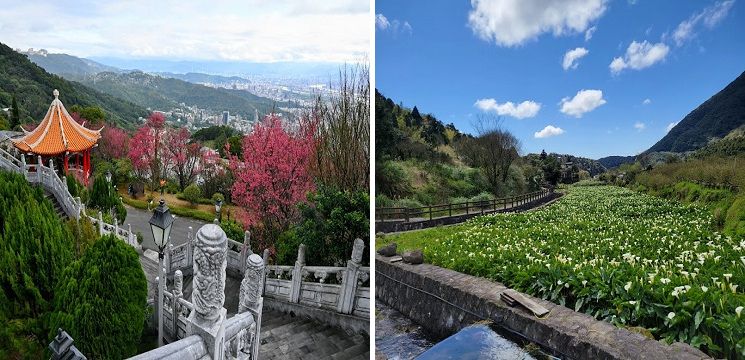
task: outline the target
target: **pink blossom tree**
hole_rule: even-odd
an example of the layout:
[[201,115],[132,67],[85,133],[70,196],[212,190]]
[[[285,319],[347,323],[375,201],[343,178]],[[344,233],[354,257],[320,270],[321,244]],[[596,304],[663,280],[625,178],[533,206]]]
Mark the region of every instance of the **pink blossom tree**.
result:
[[167,150],[172,165],[172,169],[176,176],[179,184],[179,188],[183,191],[185,187],[192,183],[200,170],[200,161],[202,156],[201,151],[201,144],[197,142],[190,142],[190,134],[187,129],[181,128],[170,133],[168,137],[168,145]]
[[160,179],[165,178],[167,169],[170,159],[166,156],[164,148],[165,138],[167,135],[167,131],[165,127],[165,119],[162,113],[153,112],[149,117],[145,125],[141,127],[136,131],[129,144],[128,156],[132,162],[133,167],[137,175],[142,178],[149,178],[153,184],[157,184]]
[[124,130],[111,125],[109,125],[104,127],[98,149],[99,152],[104,159],[108,160],[112,160],[126,157],[130,139],[128,134]]
[[243,158],[231,157],[231,166],[235,179],[232,188],[232,198],[234,203],[240,206],[243,211],[238,216],[245,225],[252,228],[259,239],[259,243],[271,248],[274,241],[282,231],[286,229],[292,221],[298,218],[298,203],[305,201],[309,192],[314,190],[313,178],[309,172],[310,157],[313,152],[314,142],[310,134],[293,134],[283,128],[280,118],[271,115],[264,118],[242,142]]

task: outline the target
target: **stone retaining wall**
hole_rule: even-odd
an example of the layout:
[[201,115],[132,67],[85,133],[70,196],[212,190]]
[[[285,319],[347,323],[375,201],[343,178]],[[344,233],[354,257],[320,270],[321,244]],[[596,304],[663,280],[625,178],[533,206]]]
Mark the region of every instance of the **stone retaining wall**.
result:
[[617,327],[609,323],[596,320],[590,316],[550,302],[527,296],[551,311],[545,318],[538,318],[521,307],[511,308],[500,300],[500,293],[507,288],[500,283],[427,264],[410,265],[399,262],[391,264],[386,257],[376,255],[376,297],[421,325],[436,336],[446,337],[477,321],[488,319],[512,332],[520,333],[528,340],[555,352],[564,358],[579,359],[673,359],[680,360],[708,358],[704,353],[686,344],[680,343],[669,345]]

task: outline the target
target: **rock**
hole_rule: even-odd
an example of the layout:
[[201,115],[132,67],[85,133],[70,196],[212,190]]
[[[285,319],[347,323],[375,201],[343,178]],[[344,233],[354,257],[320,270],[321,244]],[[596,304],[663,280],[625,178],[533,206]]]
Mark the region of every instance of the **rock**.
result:
[[422,264],[423,262],[423,254],[421,250],[417,249],[412,251],[405,252],[402,256],[405,263],[414,264]]
[[392,256],[396,255],[397,244],[396,243],[392,243],[390,244],[385,246],[381,248],[377,251],[380,255],[389,257]]

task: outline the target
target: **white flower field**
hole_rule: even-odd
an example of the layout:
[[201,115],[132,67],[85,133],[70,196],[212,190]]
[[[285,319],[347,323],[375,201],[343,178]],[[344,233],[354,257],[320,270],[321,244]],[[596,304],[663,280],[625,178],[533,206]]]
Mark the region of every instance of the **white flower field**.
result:
[[745,357],[745,240],[726,236],[714,230],[711,224],[711,213],[702,208],[684,205],[617,187],[607,186],[573,186],[561,200],[540,210],[516,214],[498,214],[474,218],[452,235],[435,239],[424,247],[427,262],[470,274],[494,279],[510,287],[622,326],[646,328],[655,338],[689,343],[713,356],[734,358]]

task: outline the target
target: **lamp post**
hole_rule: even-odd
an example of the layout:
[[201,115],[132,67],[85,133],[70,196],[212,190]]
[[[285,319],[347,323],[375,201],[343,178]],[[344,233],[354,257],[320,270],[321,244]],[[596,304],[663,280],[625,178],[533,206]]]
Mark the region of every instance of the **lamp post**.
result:
[[159,270],[158,272],[160,281],[158,283],[159,288],[158,293],[158,346],[163,346],[163,302],[166,280],[163,267],[164,251],[165,247],[168,242],[173,221],[174,221],[169,209],[166,205],[162,197],[158,206],[154,211],[152,216],[149,222],[151,227],[155,244],[158,246],[159,260]]
[[221,209],[223,202],[223,200],[221,199],[217,199],[215,202],[215,206],[218,222],[221,222]]

